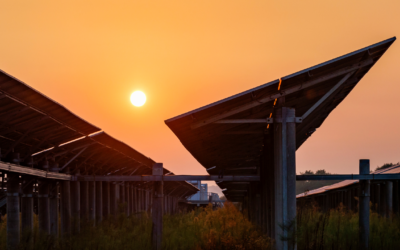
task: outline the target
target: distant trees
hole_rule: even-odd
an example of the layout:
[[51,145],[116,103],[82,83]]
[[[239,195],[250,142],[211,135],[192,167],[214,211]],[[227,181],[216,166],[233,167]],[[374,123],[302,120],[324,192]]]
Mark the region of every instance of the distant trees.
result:
[[332,174],[323,169],[320,170],[318,170],[314,173],[315,172],[311,170],[307,170],[304,172],[300,172],[300,175],[330,175]]
[[393,163],[386,163],[379,167],[380,166],[377,167],[375,171],[378,170],[379,170],[391,167],[392,166],[399,165],[400,163],[400,162],[396,163],[395,164]]

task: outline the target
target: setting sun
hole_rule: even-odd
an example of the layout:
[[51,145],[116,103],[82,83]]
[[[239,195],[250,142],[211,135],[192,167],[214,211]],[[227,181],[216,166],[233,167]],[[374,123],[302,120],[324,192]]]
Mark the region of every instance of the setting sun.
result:
[[141,91],[136,91],[132,93],[130,99],[132,104],[137,107],[143,106],[146,101],[146,95]]

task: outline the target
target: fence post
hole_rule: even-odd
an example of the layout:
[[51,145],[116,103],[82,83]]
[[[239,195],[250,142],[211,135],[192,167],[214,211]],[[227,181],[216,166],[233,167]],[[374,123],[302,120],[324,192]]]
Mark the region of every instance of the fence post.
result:
[[[163,218],[163,181],[155,181],[154,184],[153,194],[152,215],[152,250],[161,250],[162,244],[162,240]],[[153,166],[153,176],[163,176],[163,163],[155,163]]]
[[[369,250],[369,214],[370,192],[370,180],[360,180],[359,199],[359,234],[360,250]],[[359,169],[360,175],[369,175],[370,169],[370,163],[368,159],[361,159],[359,165]]]

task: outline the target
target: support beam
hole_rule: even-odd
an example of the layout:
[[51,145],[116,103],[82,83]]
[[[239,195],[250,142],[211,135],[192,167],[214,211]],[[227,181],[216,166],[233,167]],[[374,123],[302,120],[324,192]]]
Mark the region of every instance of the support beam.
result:
[[102,191],[103,195],[102,199],[103,203],[103,217],[105,218],[109,218],[110,214],[110,182],[103,182]]
[[92,181],[90,181],[88,182],[89,188],[89,221],[90,219],[92,224],[93,222],[93,226],[95,225],[96,215],[96,182]]
[[[155,181],[154,184],[153,196],[152,213],[152,250],[161,250],[162,244],[162,239],[163,217],[163,210],[164,212],[163,203],[163,181]],[[163,163],[155,163],[153,166],[153,175],[163,175]]]
[[330,90],[320,99],[308,110],[303,114],[301,118],[303,119],[303,120],[315,110],[338,89],[344,84],[355,71],[352,71],[344,76],[334,87]]
[[80,200],[81,202],[80,195],[81,191],[80,190],[80,182],[76,181],[70,183],[71,191],[71,203],[72,229],[72,233],[77,235],[80,231],[81,217],[81,211]]
[[87,146],[83,148],[71,158],[68,162],[63,165],[63,167],[61,167],[60,171],[62,171],[64,169],[74,160],[89,147]]
[[43,180],[39,182],[38,191],[38,215],[39,229],[43,232],[47,234],[51,233],[50,232],[50,211],[49,198],[49,184],[47,180]]
[[[371,181],[367,180],[360,181],[359,196],[359,238],[360,250],[369,250],[369,233],[370,229],[369,224],[369,214],[370,192],[370,182]],[[369,160],[360,160],[360,175],[368,175],[370,171],[370,164]]]
[[[296,143],[296,124],[293,122],[286,122],[295,116],[295,110],[291,108],[281,107],[276,110],[275,117],[282,119],[282,123],[274,123],[274,146],[275,194],[275,234],[276,248],[285,250],[296,248],[296,240],[292,239],[285,241],[281,240],[281,236],[285,238],[295,237],[296,226],[295,222],[296,212],[296,195],[295,191],[296,183],[296,167],[295,163]],[[278,105],[283,105],[285,99],[279,98],[278,101]]]
[[118,189],[117,184],[113,183],[110,183],[110,211],[111,215],[115,217],[118,213],[119,192]]
[[90,212],[89,205],[89,182],[85,181],[81,181],[83,182],[80,182],[80,200],[81,216],[81,220],[84,224],[85,223],[89,220],[89,210]]
[[71,198],[70,189],[71,191],[70,185],[70,181],[61,181],[60,185],[61,191],[61,195],[60,199],[61,201],[60,205],[61,217],[61,236],[64,237],[69,237],[71,233]]
[[103,194],[102,193],[102,182],[96,182],[96,217],[96,222],[99,223],[101,222],[103,217],[103,213],[102,208],[103,208],[102,199]]
[[50,234],[53,236],[58,237],[59,235],[59,186],[57,182],[55,181],[51,181],[49,185],[49,199],[50,219]]
[[[192,124],[191,127],[192,129],[196,129],[203,126],[225,118],[236,114],[241,112],[261,105],[267,102],[273,101],[278,98],[291,94],[328,80],[354,71],[360,68],[373,64],[375,62],[370,58],[353,65],[337,70],[329,74],[319,77],[311,79],[303,83],[281,90],[267,96],[254,100],[250,102],[234,108],[227,110],[219,112],[219,114],[206,118]],[[278,83],[278,81],[275,82]]]
[[391,181],[386,181],[386,195],[385,193],[386,197],[386,208],[385,215],[388,219],[389,218],[392,216],[393,212],[393,182]]
[[116,176],[111,175],[105,176],[96,176],[85,175],[81,176],[78,176],[71,179],[78,181],[117,181],[115,182],[122,181],[137,181],[141,182],[160,181],[177,181],[200,180],[204,180],[227,181],[233,181],[237,182],[248,181],[259,181],[260,177],[256,175],[248,175],[244,176],[234,175],[225,175],[221,178],[217,175],[179,175],[163,176],[145,175],[139,176],[141,175],[131,176]]
[[[25,178],[25,182],[24,182],[22,187],[21,208],[21,224],[22,232],[28,234],[26,235],[31,235],[31,234],[33,230],[33,188],[34,180],[29,178]],[[29,239],[30,242],[33,242],[32,239]]]
[[20,217],[19,212],[20,214],[19,193],[19,175],[14,173],[8,173],[7,176],[7,234],[7,249],[17,249],[20,241]]
[[130,216],[130,187],[129,183],[125,183],[125,204],[126,202],[125,212],[127,216]]

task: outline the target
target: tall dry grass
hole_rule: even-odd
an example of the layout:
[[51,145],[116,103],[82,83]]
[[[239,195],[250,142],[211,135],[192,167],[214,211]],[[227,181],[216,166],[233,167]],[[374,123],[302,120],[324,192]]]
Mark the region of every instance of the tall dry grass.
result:
[[[191,212],[164,216],[163,241],[163,249],[167,250],[204,249],[270,249],[270,245],[269,238],[259,232],[235,206],[227,202],[224,208],[215,210],[210,206],[204,209],[201,208]],[[28,235],[24,235],[21,239],[21,244],[20,249],[55,249],[59,250],[74,249],[132,249],[139,250],[151,249],[150,241],[151,227],[151,219],[148,214],[144,213],[139,216],[134,216],[127,218],[123,213],[114,219],[106,220],[96,227],[90,227],[91,223],[83,223],[86,225],[78,235],[74,235],[69,238],[62,239],[58,239],[39,233],[37,219],[35,215],[34,231],[28,236],[33,236],[33,242],[27,242]],[[6,219],[0,225],[0,250],[6,249]]]
[[[325,249],[338,250],[359,249],[359,224],[358,213],[349,211],[342,205],[337,209],[332,209],[327,213],[323,213],[316,207],[298,209],[297,220],[297,241],[299,250],[314,250]],[[400,249],[400,218],[394,214],[391,218],[386,218],[381,216],[375,212],[370,211],[370,250],[383,250]]]
[[[213,210],[211,206],[186,213],[164,216],[163,249],[167,250],[206,249],[272,249],[270,239],[264,235],[240,212],[228,201],[223,209]],[[115,218],[103,221],[99,226],[91,227],[92,223],[84,223],[84,227],[78,235],[74,235],[68,238],[58,239],[40,233],[38,229],[38,223],[36,215],[34,221],[34,230],[30,232],[23,232],[20,249],[55,249],[59,250],[74,249],[135,249],[140,250],[150,249],[151,219],[148,214],[144,213],[138,216],[126,217],[123,213]],[[298,209],[297,224],[297,229],[290,241],[296,241],[299,250],[312,250],[329,249],[333,250],[350,249],[358,249],[358,213],[350,212],[342,206],[327,213],[323,213],[316,207]],[[384,218],[371,211],[370,220],[370,250],[400,249],[400,217]],[[0,224],[0,250],[6,249],[6,217]],[[34,239],[30,243],[27,239]]]

